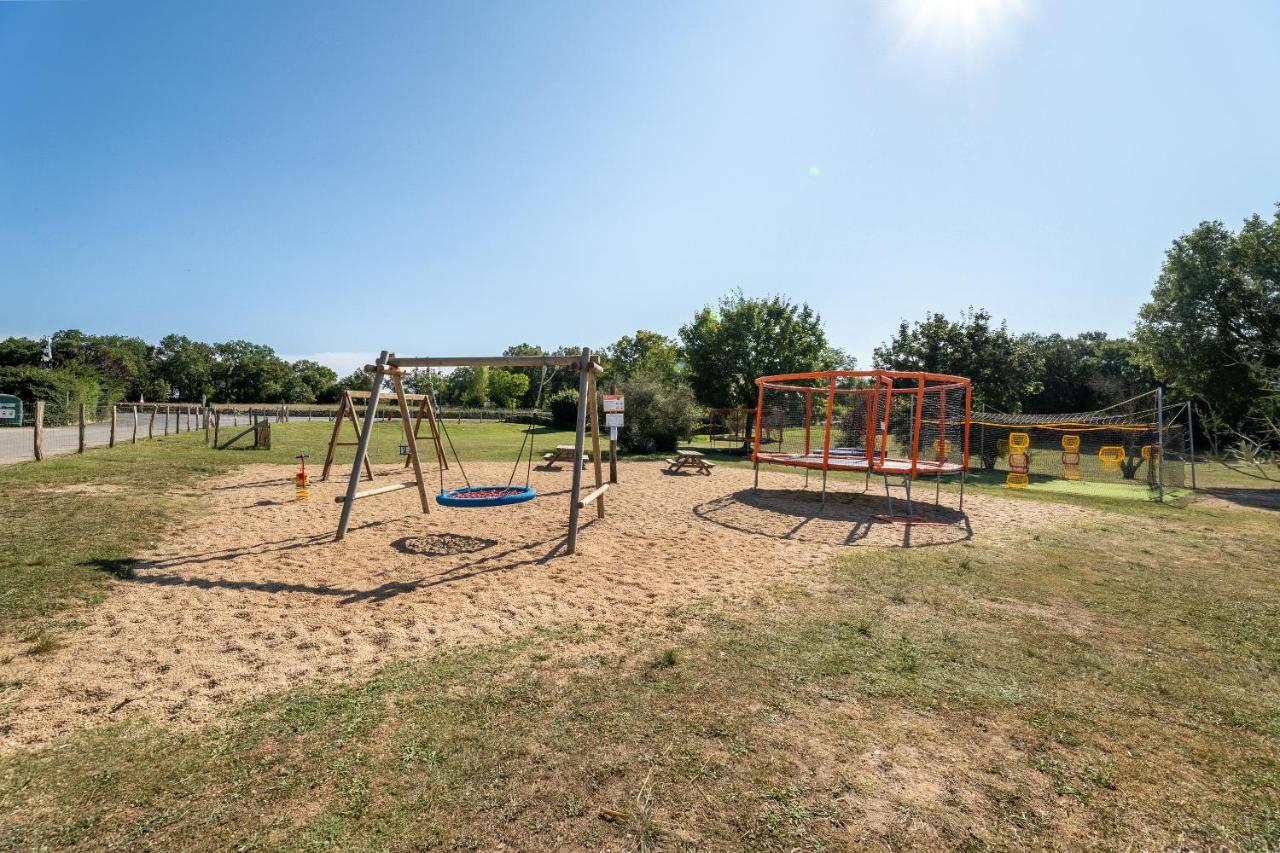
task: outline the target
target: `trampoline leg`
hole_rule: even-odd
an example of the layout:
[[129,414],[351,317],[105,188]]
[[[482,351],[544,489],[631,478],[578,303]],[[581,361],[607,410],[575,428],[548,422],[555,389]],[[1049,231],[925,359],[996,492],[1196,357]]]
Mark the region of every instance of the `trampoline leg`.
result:
[[911,492],[911,487],[912,485],[910,476],[904,476],[904,486],[906,491],[907,517],[909,519],[913,517],[913,512]]
[[935,479],[935,507],[939,507],[940,503],[940,474],[938,474]]
[[759,463],[758,459],[754,461],[754,479],[753,490],[758,490],[759,480]]
[[809,484],[809,470],[806,466],[805,471],[804,488],[808,489],[807,488]]
[[827,482],[827,471],[824,467],[822,474],[822,488],[821,505],[825,507],[825,497]]
[[959,505],[959,510],[962,514],[963,512],[966,476],[967,472],[963,470],[961,472]]
[[888,481],[888,478],[887,474],[882,474],[888,508],[888,515],[891,519],[893,515],[893,507],[892,498]]

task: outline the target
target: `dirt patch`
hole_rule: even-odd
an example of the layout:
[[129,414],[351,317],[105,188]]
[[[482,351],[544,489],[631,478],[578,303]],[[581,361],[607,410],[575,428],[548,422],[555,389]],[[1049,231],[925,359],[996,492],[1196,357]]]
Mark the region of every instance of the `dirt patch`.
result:
[[88,495],[114,494],[125,491],[124,487],[116,484],[80,483],[48,488],[38,490],[44,494]]
[[[762,471],[759,492],[752,492],[752,471],[722,467],[711,477],[668,475],[660,463],[623,463],[603,521],[586,508],[576,556],[562,556],[570,472],[533,472],[538,501],[489,509],[433,508],[422,516],[412,488],[358,502],[347,539],[333,542],[340,482],[316,483],[308,503],[295,502],[290,466],[249,466],[204,486],[212,510],[146,554],[129,579],[112,580],[107,600],[83,614],[84,628],[64,635],[58,647],[41,655],[27,655],[19,643],[0,650],[10,679],[23,683],[3,698],[0,736],[8,747],[47,742],[62,733],[138,713],[181,726],[206,721],[229,704],[317,679],[333,681],[365,677],[392,659],[425,655],[442,645],[506,640],[537,629],[577,625],[623,625],[643,631],[666,628],[673,608],[708,597],[732,606],[779,584],[814,585],[832,556],[849,547],[954,547],[973,538],[1017,539],[1033,529],[1078,521],[1088,510],[970,494],[963,515],[942,509],[937,516],[947,524],[907,528],[875,518],[885,511],[884,492],[830,494],[825,504],[791,471]],[[473,482],[505,482],[510,467],[496,463],[468,465]],[[404,477],[400,468],[385,465],[379,473],[383,484]]]

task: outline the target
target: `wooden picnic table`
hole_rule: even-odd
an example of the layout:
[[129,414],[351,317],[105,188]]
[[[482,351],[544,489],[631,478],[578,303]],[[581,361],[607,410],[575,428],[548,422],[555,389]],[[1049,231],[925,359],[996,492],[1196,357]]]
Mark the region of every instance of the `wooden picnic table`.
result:
[[[544,466],[548,467],[553,466],[560,462],[572,462],[575,450],[575,445],[556,445],[553,451],[543,454]],[[590,451],[584,451],[583,455],[581,459],[581,464],[585,467],[591,458]]]
[[707,461],[702,453],[696,450],[685,448],[677,448],[675,458],[669,458],[665,460],[668,464],[667,471],[676,472],[686,469],[694,473],[704,474],[709,476],[715,466],[714,463]]

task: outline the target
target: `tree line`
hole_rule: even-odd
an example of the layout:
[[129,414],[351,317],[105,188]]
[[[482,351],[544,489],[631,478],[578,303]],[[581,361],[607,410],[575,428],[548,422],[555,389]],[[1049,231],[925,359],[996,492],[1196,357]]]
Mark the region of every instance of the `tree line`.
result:
[[[958,374],[972,379],[975,408],[1006,412],[1073,413],[1104,408],[1161,384],[1180,397],[1194,399],[1209,436],[1262,452],[1276,449],[1280,398],[1280,208],[1270,220],[1254,215],[1235,233],[1220,222],[1206,222],[1172,242],[1149,300],[1137,314],[1133,335],[1115,338],[1094,330],[1074,335],[1015,333],[983,308],[972,308],[951,319],[937,312],[897,327],[873,353],[874,367]],[[632,443],[664,448],[692,430],[701,407],[753,406],[756,398],[755,378],[767,374],[856,368],[855,358],[831,344],[818,312],[779,295],[755,299],[736,291],[699,310],[672,336],[643,329],[599,349],[606,371],[603,382],[629,394],[629,417],[653,422],[627,431],[651,436]],[[368,375],[359,370],[344,378],[313,360],[286,361],[265,345],[242,341],[208,344],[172,333],[153,345],[138,338],[64,330],[45,339],[9,338],[0,342],[0,391],[69,405],[130,400],[299,403],[335,403],[344,388],[368,388]],[[576,406],[576,373],[571,370],[460,368],[449,372],[413,371],[405,383],[412,392],[434,392],[446,406],[550,409],[565,414]],[[577,345],[549,349],[522,342],[504,349],[503,355],[577,355]]]

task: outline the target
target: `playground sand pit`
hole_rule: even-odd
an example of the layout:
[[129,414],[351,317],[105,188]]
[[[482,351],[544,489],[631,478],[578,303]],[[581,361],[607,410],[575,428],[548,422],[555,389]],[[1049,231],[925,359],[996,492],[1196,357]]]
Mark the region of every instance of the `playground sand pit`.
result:
[[[621,463],[619,486],[607,493],[607,518],[586,507],[576,556],[562,556],[571,470],[534,471],[535,502],[485,509],[433,508],[422,516],[416,491],[408,489],[356,502],[349,536],[333,542],[343,482],[313,483],[310,502],[296,502],[287,466],[250,465],[204,485],[210,510],[142,555],[130,578],[111,581],[104,601],[78,615],[85,627],[59,634],[55,646],[38,655],[25,654],[16,642],[1,650],[9,680],[19,685],[4,692],[0,740],[9,747],[45,743],[65,732],[142,713],[168,725],[199,725],[242,700],[314,681],[333,682],[365,677],[392,660],[425,655],[443,647],[504,641],[540,629],[602,626],[619,631],[667,632],[687,605],[708,600],[730,607],[782,582],[822,588],[832,555],[856,548],[917,547],[957,547],[975,535],[985,542],[1016,541],[1034,529],[1078,521],[1090,512],[1080,508],[970,494],[965,517],[943,512],[947,525],[906,528],[875,519],[885,509],[883,485],[860,497],[863,481],[840,481],[822,508],[813,476],[806,491],[802,472],[763,469],[760,492],[752,492],[752,470],[722,466],[711,476],[667,473],[660,462]],[[468,464],[471,482],[507,482],[509,465]],[[397,466],[377,470],[381,484],[407,479]],[[916,497],[934,496],[921,482]]]

